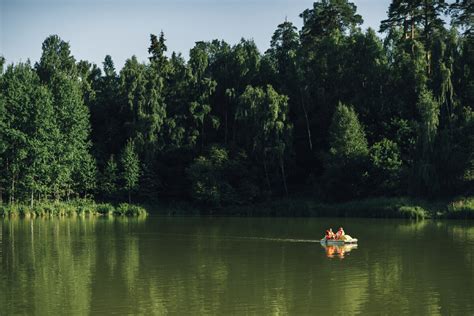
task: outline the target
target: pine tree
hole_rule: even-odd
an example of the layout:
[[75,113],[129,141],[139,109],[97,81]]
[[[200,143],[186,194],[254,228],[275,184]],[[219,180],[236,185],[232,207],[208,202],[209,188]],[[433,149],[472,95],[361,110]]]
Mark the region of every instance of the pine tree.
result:
[[328,197],[343,200],[362,196],[364,193],[364,188],[367,177],[367,170],[368,146],[363,127],[352,107],[339,103],[333,116],[329,133],[329,153],[326,158],[326,168],[324,176],[322,180],[325,191]]
[[346,160],[368,155],[368,146],[364,130],[358,119],[358,117],[353,108],[341,103],[339,103],[334,114],[330,128],[329,133],[330,150],[329,151],[332,157],[337,159]]
[[129,139],[122,153],[121,161],[122,167],[122,178],[124,182],[124,188],[128,193],[128,200],[131,204],[131,193],[137,189],[138,189],[138,183],[140,175],[140,169],[139,164],[140,164],[138,156],[135,151],[134,142]]
[[114,197],[117,192],[118,176],[118,167],[113,155],[111,155],[108,161],[102,174],[101,189],[102,194],[106,197],[110,198]]

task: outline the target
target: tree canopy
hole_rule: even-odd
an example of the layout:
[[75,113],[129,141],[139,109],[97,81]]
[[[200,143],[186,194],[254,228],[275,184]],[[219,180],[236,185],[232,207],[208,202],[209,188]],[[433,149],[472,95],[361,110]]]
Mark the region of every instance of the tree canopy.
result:
[[371,29],[360,29],[363,20],[355,4],[347,0],[320,0],[301,13],[303,25],[300,29],[286,19],[277,26],[266,52],[261,54],[253,40],[243,39],[233,45],[221,40],[197,41],[186,60],[180,53],[168,52],[164,33],[151,34],[147,60],[142,62],[132,55],[121,69],[116,69],[111,55],[106,55],[101,67],[84,60],[77,61],[71,53],[70,44],[54,34],[43,41],[41,59],[33,65],[28,63],[9,64],[0,56],[0,202],[31,202],[46,199],[62,200],[80,196],[93,197],[100,200],[124,200],[145,201],[159,199],[191,200],[199,204],[213,207],[256,202],[280,196],[305,194],[324,199],[342,200],[377,195],[443,196],[472,194],[474,189],[474,46],[472,38],[472,1],[392,1],[380,26],[381,36]]

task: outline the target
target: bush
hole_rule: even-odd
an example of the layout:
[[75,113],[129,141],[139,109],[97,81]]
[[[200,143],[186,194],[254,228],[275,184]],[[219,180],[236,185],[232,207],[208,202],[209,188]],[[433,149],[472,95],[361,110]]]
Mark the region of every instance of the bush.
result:
[[106,203],[96,204],[96,211],[101,215],[111,215],[113,214],[115,209],[111,204]]
[[146,210],[143,207],[136,205],[126,203],[122,203],[114,210],[113,214],[115,215],[126,216],[142,216],[147,214]]
[[400,177],[402,166],[402,162],[400,156],[400,151],[396,143],[385,138],[374,144],[370,149],[369,155],[371,164],[370,169],[370,176],[373,189],[371,194],[376,193],[383,194],[392,193],[399,187]]
[[460,198],[448,204],[446,216],[448,218],[466,219],[468,218],[470,219],[474,219],[474,198]]
[[107,215],[142,216],[147,215],[147,211],[142,207],[125,203],[121,204],[117,207],[107,203],[95,204],[94,202],[87,200],[76,200],[69,202],[49,202],[37,203],[32,207],[28,205],[20,204],[8,204],[0,205],[0,217],[11,217],[15,216],[26,217],[66,216],[98,216]]
[[242,153],[233,159],[229,158],[228,150],[217,146],[212,146],[206,155],[196,158],[186,171],[191,183],[191,197],[196,201],[205,206],[218,207],[235,204],[243,204],[251,201],[258,195],[258,187],[254,184],[250,169],[247,163],[247,159],[246,155]]

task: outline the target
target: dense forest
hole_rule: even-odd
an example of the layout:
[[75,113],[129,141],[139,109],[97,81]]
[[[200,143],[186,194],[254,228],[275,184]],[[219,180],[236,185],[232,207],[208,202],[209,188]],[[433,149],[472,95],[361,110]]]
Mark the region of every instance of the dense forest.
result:
[[165,34],[150,35],[149,61],[142,63],[133,55],[120,71],[116,70],[111,56],[106,56],[101,67],[84,60],[78,61],[71,55],[69,43],[55,35],[45,38],[40,61],[12,64],[0,59],[0,202],[9,203],[21,202],[33,204],[42,200],[67,200],[78,197],[89,197],[103,201],[127,201],[184,200],[211,207],[248,204],[284,196],[310,196],[327,201],[341,201],[374,196],[413,196],[427,198],[474,194],[474,3],[470,0],[458,0],[449,4],[442,0],[392,1],[387,18],[380,23],[380,36],[372,29],[361,31],[362,19],[353,3],[343,0],[321,0],[302,12],[303,25],[299,31],[289,20],[279,24],[272,37],[269,49],[261,54],[252,40],[243,39],[234,46],[220,40],[196,42],[187,60],[180,54],[167,52]]

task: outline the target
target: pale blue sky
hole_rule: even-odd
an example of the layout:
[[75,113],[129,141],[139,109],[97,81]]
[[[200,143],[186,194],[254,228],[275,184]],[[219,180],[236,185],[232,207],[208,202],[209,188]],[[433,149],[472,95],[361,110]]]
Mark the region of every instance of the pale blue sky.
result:
[[[312,7],[312,0],[130,0],[0,0],[0,54],[6,58],[8,63],[22,61],[26,61],[29,57],[33,63],[39,59],[41,52],[41,43],[49,34],[56,34],[70,43],[72,52],[77,60],[84,59],[101,65],[106,53],[112,56],[117,68],[121,68],[127,58],[135,55],[142,61],[146,60],[150,33],[158,34],[163,29],[169,50],[180,52],[187,58],[189,50],[197,40],[223,39],[233,45],[243,38],[253,38],[262,53],[268,48],[271,36],[279,23],[285,20],[285,16],[299,28],[303,25],[299,15],[304,9]],[[381,19],[385,19],[390,0],[353,0],[364,19],[364,28],[371,27],[377,30]]]

